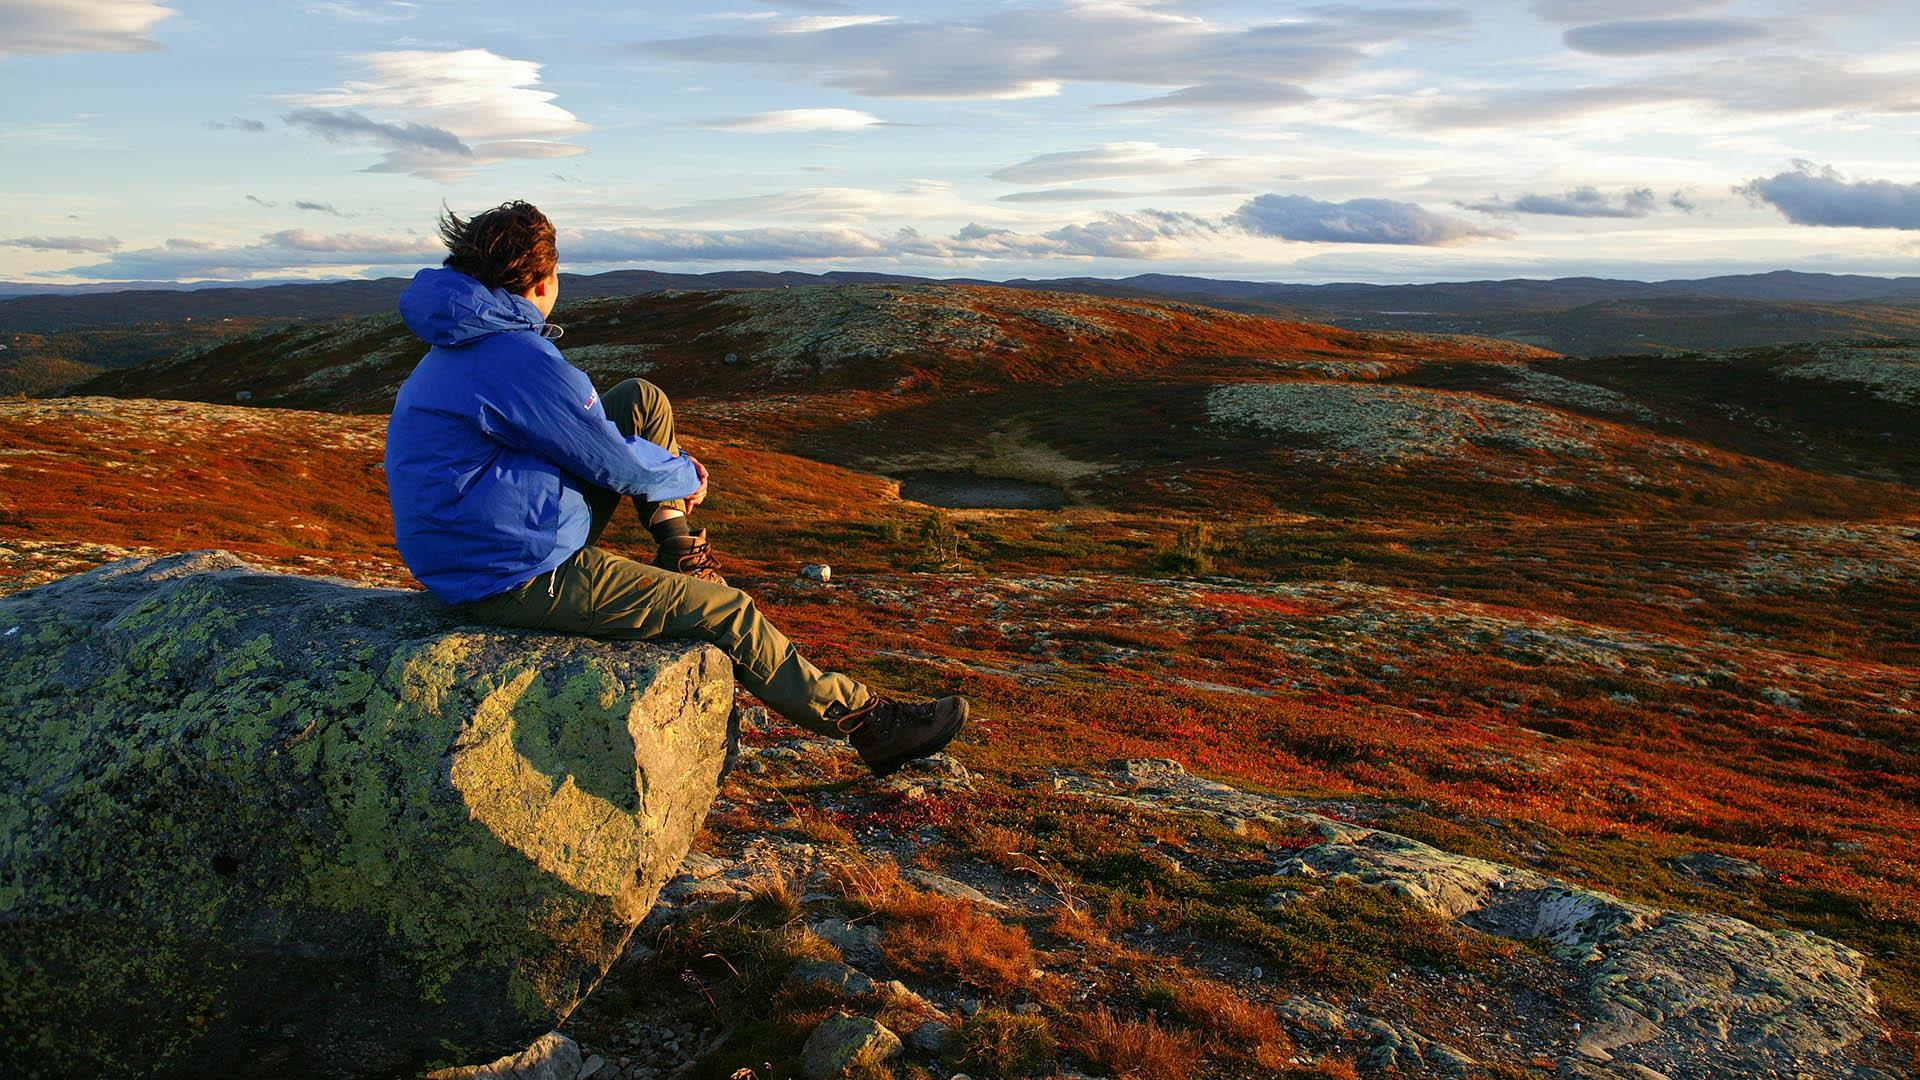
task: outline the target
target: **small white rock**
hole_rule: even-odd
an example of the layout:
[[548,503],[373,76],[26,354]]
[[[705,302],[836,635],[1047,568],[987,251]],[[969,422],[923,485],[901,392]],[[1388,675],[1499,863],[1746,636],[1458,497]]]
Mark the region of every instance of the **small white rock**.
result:
[[802,579],[826,584],[831,578],[831,567],[826,564],[807,564],[801,568],[799,575]]

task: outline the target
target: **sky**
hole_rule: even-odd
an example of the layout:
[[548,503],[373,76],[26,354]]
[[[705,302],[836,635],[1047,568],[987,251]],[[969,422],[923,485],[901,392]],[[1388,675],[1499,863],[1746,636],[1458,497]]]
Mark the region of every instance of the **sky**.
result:
[[0,280],[49,284],[395,276],[440,261],[434,218],[526,198],[554,219],[564,271],[854,270],[991,278],[1167,273],[1284,281],[1419,281],[1595,275],[1651,279],[1787,269],[1888,275],[1920,273],[1920,24],[1906,0],[1498,0],[1475,4],[1092,0],[915,3],[896,0],[729,0],[709,5],[580,0],[0,0]]

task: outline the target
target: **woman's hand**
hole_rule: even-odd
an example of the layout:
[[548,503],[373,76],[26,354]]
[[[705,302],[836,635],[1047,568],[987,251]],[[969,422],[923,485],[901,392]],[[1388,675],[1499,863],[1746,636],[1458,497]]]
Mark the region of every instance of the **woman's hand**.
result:
[[687,498],[687,509],[690,511],[702,503],[707,495],[708,491],[708,470],[696,459],[691,456],[687,455],[689,461],[693,463],[699,482],[699,488]]

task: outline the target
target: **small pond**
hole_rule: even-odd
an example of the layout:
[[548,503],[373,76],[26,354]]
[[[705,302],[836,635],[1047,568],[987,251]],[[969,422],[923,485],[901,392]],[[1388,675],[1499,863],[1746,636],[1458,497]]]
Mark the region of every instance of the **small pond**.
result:
[[1061,488],[1044,483],[985,476],[964,472],[921,470],[899,475],[902,497],[935,506],[959,509],[995,508],[1022,509],[1055,509],[1067,504],[1066,494]]

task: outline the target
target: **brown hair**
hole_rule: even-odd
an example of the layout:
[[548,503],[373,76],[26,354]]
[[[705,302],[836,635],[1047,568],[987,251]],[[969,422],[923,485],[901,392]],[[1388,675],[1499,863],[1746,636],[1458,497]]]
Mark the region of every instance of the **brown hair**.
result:
[[555,231],[549,219],[530,203],[514,200],[464,220],[444,207],[439,222],[439,233],[450,252],[442,264],[472,276],[487,286],[522,294],[553,272],[557,266]]

